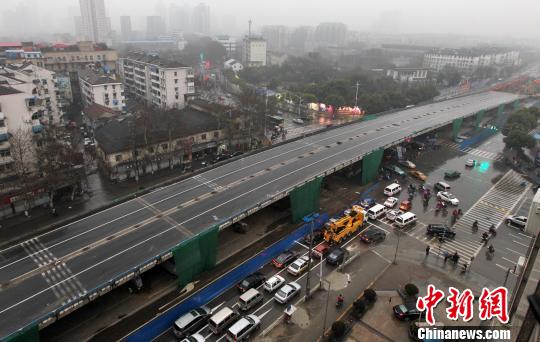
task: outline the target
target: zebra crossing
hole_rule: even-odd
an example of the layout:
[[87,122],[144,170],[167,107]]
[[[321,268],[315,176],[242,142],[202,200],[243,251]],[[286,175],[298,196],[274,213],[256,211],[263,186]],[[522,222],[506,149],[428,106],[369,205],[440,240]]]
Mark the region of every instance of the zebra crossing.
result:
[[22,242],[21,246],[30,257],[39,267],[44,269],[41,275],[57,298],[63,300],[63,305],[86,294],[86,290],[82,284],[73,274],[70,268],[66,265],[64,261],[60,260],[53,255],[51,251],[38,240],[38,238],[35,238]]
[[[517,173],[512,170],[510,170],[487,192],[454,224],[452,228],[456,233],[455,239],[446,239],[443,243],[439,242],[438,238],[426,235],[425,223],[420,222],[412,229],[403,231],[408,235],[426,243],[432,246],[434,253],[441,253],[447,252],[451,254],[458,252],[460,256],[460,264],[466,263],[469,264],[478,253],[484,245],[481,240],[482,233],[487,232],[492,224],[497,228],[511,212],[518,203],[522,197],[529,190],[530,186],[523,186],[524,179]],[[472,232],[472,225],[475,220],[479,221],[479,226],[477,232]],[[389,224],[386,220],[380,221]]]
[[219,191],[223,189],[223,187],[216,183],[205,178],[200,175],[197,175],[193,177],[192,178],[201,183],[205,185],[211,189],[215,191]]
[[478,157],[487,159],[495,161],[502,161],[504,158],[501,154],[493,152],[484,151],[479,149],[469,147],[461,148],[460,144],[453,142],[449,141],[445,141],[441,143],[441,144],[450,148],[469,154],[474,155]]

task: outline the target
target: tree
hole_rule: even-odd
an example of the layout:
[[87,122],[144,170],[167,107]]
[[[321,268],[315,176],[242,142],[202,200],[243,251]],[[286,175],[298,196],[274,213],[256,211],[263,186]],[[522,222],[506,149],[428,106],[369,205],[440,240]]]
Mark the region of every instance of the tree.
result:
[[404,290],[405,288],[405,293],[409,296],[416,296],[419,292],[419,290],[417,286],[411,283],[409,283],[405,285]]
[[353,307],[354,311],[353,312],[356,318],[359,319],[363,316],[366,310],[366,303],[364,300],[360,299],[358,300],[357,300],[353,303]]
[[513,129],[509,131],[506,137],[502,138],[507,148],[513,149],[520,150],[525,147],[526,148],[533,148],[535,145],[535,139],[531,136],[525,131],[520,129]]
[[335,321],[332,325],[331,329],[333,337],[339,339],[343,337],[344,337],[345,333],[346,333],[347,327],[345,323],[341,321]]
[[25,215],[28,216],[28,211],[33,200],[33,185],[35,182],[35,178],[34,173],[36,169],[35,156],[35,149],[32,137],[32,132],[28,129],[19,128],[9,137],[10,147],[10,153],[13,160],[13,168],[17,178],[17,186],[22,192],[22,197],[24,201],[25,211]]
[[364,297],[366,301],[372,303],[376,301],[377,297],[377,296],[376,292],[372,289],[368,289],[364,290]]

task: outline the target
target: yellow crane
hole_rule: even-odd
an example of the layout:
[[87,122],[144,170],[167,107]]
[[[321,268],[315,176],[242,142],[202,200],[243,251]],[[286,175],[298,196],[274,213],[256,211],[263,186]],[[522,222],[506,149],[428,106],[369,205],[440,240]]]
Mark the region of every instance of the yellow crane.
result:
[[364,222],[365,212],[363,208],[354,204],[351,209],[347,209],[342,217],[335,219],[331,219],[325,223],[324,236],[325,241],[329,243],[334,243],[338,244],[341,243],[343,239],[355,233],[358,229],[362,227]]

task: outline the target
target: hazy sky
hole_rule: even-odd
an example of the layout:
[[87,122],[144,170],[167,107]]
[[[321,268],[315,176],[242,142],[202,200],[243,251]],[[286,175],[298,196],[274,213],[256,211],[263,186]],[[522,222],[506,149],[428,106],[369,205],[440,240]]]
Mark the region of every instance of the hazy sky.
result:
[[[315,25],[320,22],[337,21],[346,23],[351,30],[370,31],[399,31],[397,33],[446,33],[522,37],[540,41],[540,0],[205,0],[211,9],[213,21],[211,25],[214,31],[225,31],[224,23],[234,21],[237,31],[247,26],[247,19],[252,18],[255,28],[268,24],[281,24],[290,26],[307,25]],[[15,29],[30,32],[37,32],[45,30],[66,31],[73,32],[73,16],[79,12],[79,0],[2,0],[0,19],[5,25],[0,24],[0,37],[13,31],[13,25],[6,26],[6,17],[14,19],[22,26]],[[169,4],[186,5],[193,6],[202,1],[176,0],[105,0],[108,14],[111,19],[113,28],[118,29],[120,15],[132,15],[134,29],[143,29],[144,16],[157,14],[159,7],[167,9]],[[28,20],[30,14],[34,20]]]

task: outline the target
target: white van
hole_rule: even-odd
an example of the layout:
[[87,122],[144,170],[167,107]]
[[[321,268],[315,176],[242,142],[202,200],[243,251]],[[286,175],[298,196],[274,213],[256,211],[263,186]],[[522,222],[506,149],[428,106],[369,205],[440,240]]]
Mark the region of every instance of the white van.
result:
[[410,212],[406,212],[396,217],[395,222],[395,224],[399,227],[404,227],[412,224],[416,222],[417,221],[417,217],[414,213]]
[[208,323],[209,327],[214,334],[220,334],[232,324],[235,322],[239,314],[228,307],[224,307],[210,318]]
[[250,309],[259,303],[263,301],[263,294],[257,290],[253,288],[251,288],[239,297],[239,301],[238,303],[240,310],[245,311],[249,310]]
[[384,215],[385,215],[386,211],[386,207],[380,204],[376,204],[367,211],[367,215],[370,219],[375,220],[379,218]]
[[451,187],[448,183],[441,181],[437,182],[434,187],[436,188],[435,189],[442,191],[448,191],[452,188]]
[[251,334],[253,330],[260,328],[260,319],[255,315],[248,315],[243,317],[228,329],[226,336],[227,340],[233,342],[247,340]]
[[384,189],[384,195],[389,196],[394,196],[394,195],[399,193],[402,189],[399,183],[393,183],[389,185]]

